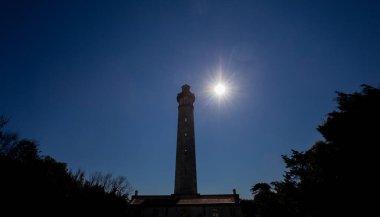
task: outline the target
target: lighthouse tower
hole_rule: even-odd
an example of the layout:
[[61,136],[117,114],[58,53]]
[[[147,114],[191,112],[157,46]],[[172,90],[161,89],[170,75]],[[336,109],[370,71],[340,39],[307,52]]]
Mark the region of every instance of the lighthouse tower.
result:
[[190,92],[190,86],[186,84],[182,86],[182,92],[177,95],[178,109],[178,122],[177,139],[176,156],[175,179],[175,184],[174,195],[196,195],[197,193],[196,163],[195,146],[194,123],[194,108],[193,104],[195,100],[194,94]]
[[233,188],[233,194],[224,194],[202,195],[197,192],[196,161],[194,126],[194,105],[195,98],[194,94],[190,92],[190,86],[186,84],[182,86],[182,91],[177,95],[178,109],[178,122],[176,152],[175,183],[174,194],[168,195],[139,195],[137,190],[130,203],[131,207],[130,211],[132,216],[143,217],[161,216],[170,217],[197,217],[201,216],[208,217],[214,217],[218,216],[225,217],[242,217],[239,194]]

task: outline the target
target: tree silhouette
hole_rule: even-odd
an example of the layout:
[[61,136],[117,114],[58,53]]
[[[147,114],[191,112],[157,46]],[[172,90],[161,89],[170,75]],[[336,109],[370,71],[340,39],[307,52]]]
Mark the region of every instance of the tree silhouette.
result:
[[1,116],[0,117],[0,156],[5,156],[8,151],[10,147],[14,146],[18,139],[17,134],[13,133],[10,133],[5,131],[5,127],[8,121],[5,117]]
[[86,184],[90,186],[96,187],[102,189],[104,192],[121,197],[125,197],[127,199],[128,196],[133,190],[131,186],[125,177],[122,176],[114,177],[109,173],[105,174],[98,172],[94,172],[96,173],[92,174]]
[[[362,91],[349,94],[337,92],[337,110],[329,113],[325,122],[317,128],[326,140],[316,142],[309,150],[302,152],[292,150],[291,156],[283,156],[287,169],[284,175],[284,180],[272,183],[279,211],[285,216],[309,216],[313,217],[326,216],[339,216],[356,214],[365,215],[374,211],[375,207],[374,200],[370,199],[378,186],[373,184],[379,162],[379,157],[376,151],[376,146],[380,144],[380,89],[366,85],[362,85]],[[260,210],[257,211],[260,216]]]
[[261,194],[266,194],[271,192],[271,186],[269,184],[265,183],[258,183],[254,185],[251,189],[252,194],[256,196],[260,195]]
[[261,217],[265,217],[278,216],[278,207],[277,209],[278,204],[277,200],[276,195],[272,190],[272,188],[269,184],[265,183],[256,183],[251,189],[251,191],[254,196],[254,202],[253,204],[255,208],[256,214],[256,216]]
[[24,139],[18,140],[17,135],[5,132],[5,126],[7,122],[6,118],[0,117],[0,197],[2,213],[9,213],[13,216],[29,214],[28,215],[50,216],[59,215],[83,215],[128,216],[128,194],[132,191],[131,186],[125,177],[114,177],[110,174],[103,175],[101,172],[89,179],[85,179],[85,173],[79,170],[75,173],[70,172],[65,163],[59,162],[49,156],[41,156],[39,152],[38,145],[33,141]]

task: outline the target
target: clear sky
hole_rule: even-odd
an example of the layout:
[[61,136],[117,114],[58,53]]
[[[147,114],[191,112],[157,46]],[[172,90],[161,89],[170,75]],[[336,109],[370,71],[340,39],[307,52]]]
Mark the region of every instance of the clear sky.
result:
[[[82,169],[89,173],[99,171],[126,176],[139,194],[172,194],[174,190],[174,177],[177,119],[177,107],[176,96],[184,83],[188,83],[196,97],[195,106],[195,125],[198,181],[198,191],[202,194],[216,194],[231,193],[234,187],[243,198],[251,198],[249,188],[257,182],[269,182],[281,179],[285,167],[280,155],[290,153],[290,149],[305,150],[322,137],[315,129],[335,107],[335,91],[351,92],[358,90],[363,83],[375,86],[380,85],[380,1],[320,1],[218,1],[195,0],[189,1],[35,1],[0,0],[0,114],[10,118],[8,129],[19,132],[21,137],[31,138],[39,143],[42,153],[68,163],[70,169]],[[222,102],[208,92],[208,87],[221,76],[229,84],[228,95]]]

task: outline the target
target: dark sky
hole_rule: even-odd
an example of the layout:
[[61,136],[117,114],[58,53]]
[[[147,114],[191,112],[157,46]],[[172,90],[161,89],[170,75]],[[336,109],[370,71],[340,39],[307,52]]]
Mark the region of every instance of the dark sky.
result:
[[[257,182],[269,182],[281,179],[284,166],[280,156],[289,153],[291,149],[306,150],[317,140],[322,139],[315,129],[335,107],[335,91],[351,92],[359,90],[362,83],[378,86],[380,82],[380,1],[309,1],[202,1],[36,1],[0,0],[0,114],[10,118],[8,129],[19,132],[20,136],[35,139],[40,145],[42,152],[68,164],[71,169],[82,169],[89,173],[100,171],[126,176],[135,188],[142,194],[173,194],[177,119],[177,107],[176,96],[184,83],[190,84],[195,95],[195,123],[198,183],[199,192],[203,194],[231,193],[234,187],[243,198],[250,198],[249,188]],[[221,102],[207,90],[220,75],[229,85],[229,94]]]

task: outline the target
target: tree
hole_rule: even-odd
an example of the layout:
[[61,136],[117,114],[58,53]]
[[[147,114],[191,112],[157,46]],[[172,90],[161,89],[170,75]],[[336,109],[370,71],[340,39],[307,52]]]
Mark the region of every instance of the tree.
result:
[[66,163],[60,162],[49,156],[41,156],[38,146],[34,141],[25,139],[19,140],[16,134],[8,133],[4,131],[5,126],[7,122],[5,118],[0,117],[0,172],[1,176],[0,183],[0,196],[2,212],[16,216],[25,214],[32,215],[38,214],[44,216],[65,215],[69,216],[74,215],[128,216],[128,194],[132,190],[131,186],[125,177],[114,177],[110,174],[105,175],[98,173],[88,180],[86,179],[83,170],[72,174],[68,169]]
[[95,172],[90,178],[87,184],[90,186],[99,188],[108,193],[127,198],[128,196],[133,190],[130,184],[126,178],[127,177],[121,176],[113,177],[111,173],[104,174],[99,172]]
[[39,152],[38,148],[36,143],[32,141],[24,139],[15,144],[15,145],[8,150],[7,156],[12,159],[20,161],[28,162],[40,159]]
[[17,144],[18,139],[17,134],[5,132],[5,127],[8,121],[5,117],[1,116],[0,117],[0,156],[6,155],[10,148],[11,147],[15,145],[16,142]]
[[256,196],[262,194],[266,194],[271,192],[271,186],[269,184],[265,183],[258,183],[254,185],[251,189],[252,194]]
[[261,217],[269,217],[280,216],[278,212],[278,207],[276,195],[272,190],[272,188],[269,184],[265,183],[256,183],[251,189],[251,191],[254,196],[254,202],[253,204],[255,208],[256,216]]
[[317,217],[321,216],[365,215],[373,212],[376,206],[371,198],[378,186],[374,182],[379,160],[376,150],[380,142],[380,89],[366,85],[362,85],[362,91],[349,94],[337,92],[337,110],[329,113],[325,122],[317,128],[326,140],[316,142],[309,150],[302,152],[292,150],[291,156],[283,156],[287,169],[284,175],[284,180],[272,183],[280,212],[287,216],[306,216]]
[[371,210],[370,189],[364,186],[370,186],[375,177],[376,165],[379,165],[376,149],[380,142],[380,89],[371,87],[367,85],[363,85],[363,91],[348,94],[337,92],[338,110],[329,113],[325,122],[317,128],[326,140],[318,142],[305,152],[293,152],[291,157],[283,156],[289,171],[285,173],[291,177],[293,181],[297,183],[297,190],[300,196],[298,199],[298,207],[304,215],[313,216],[324,216],[333,214],[337,215],[348,214],[354,211],[363,213]]

